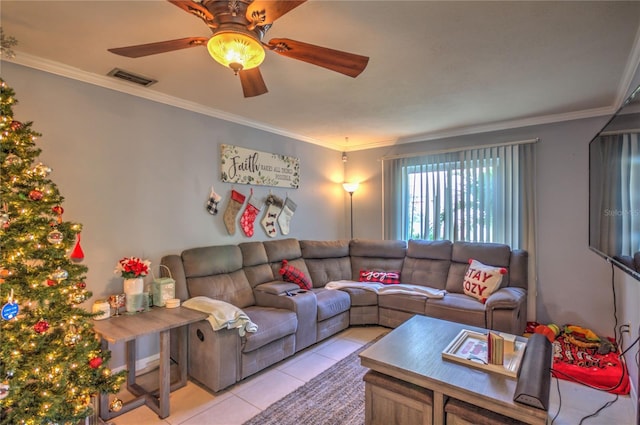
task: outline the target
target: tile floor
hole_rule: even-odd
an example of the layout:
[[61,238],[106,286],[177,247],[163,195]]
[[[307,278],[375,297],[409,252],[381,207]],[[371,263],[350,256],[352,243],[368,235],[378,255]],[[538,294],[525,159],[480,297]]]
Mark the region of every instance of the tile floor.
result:
[[[375,327],[353,327],[297,354],[293,357],[282,362],[220,393],[213,395],[190,381],[187,386],[172,393],[170,397],[171,415],[163,420],[145,406],[137,408],[110,421],[110,425],[239,425],[357,349],[389,329]],[[584,416],[592,413],[615,396],[597,391],[565,381],[560,381],[562,407],[553,425],[577,425]],[[601,412],[598,416],[584,421],[584,425],[635,425],[634,402],[629,396],[621,396],[615,404]],[[551,402],[549,423],[558,410],[559,398],[555,379],[552,379]],[[127,394],[122,393],[118,396],[126,401]]]

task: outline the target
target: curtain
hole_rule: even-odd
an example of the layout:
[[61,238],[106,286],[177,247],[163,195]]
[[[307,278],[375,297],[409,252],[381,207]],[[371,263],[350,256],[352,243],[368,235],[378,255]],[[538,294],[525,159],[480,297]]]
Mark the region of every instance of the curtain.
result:
[[533,143],[520,143],[409,157],[383,159],[383,185],[384,239],[440,239],[503,243],[532,252],[534,247],[535,201],[535,156]]

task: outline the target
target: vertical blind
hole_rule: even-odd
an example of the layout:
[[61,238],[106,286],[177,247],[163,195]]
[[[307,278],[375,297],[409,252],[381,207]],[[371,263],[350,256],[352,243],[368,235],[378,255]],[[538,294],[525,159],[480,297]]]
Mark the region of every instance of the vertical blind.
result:
[[535,203],[535,139],[531,141],[415,156],[383,159],[383,181],[384,239],[423,239],[436,240],[440,239],[506,243],[513,248],[527,249],[532,255],[534,247]]

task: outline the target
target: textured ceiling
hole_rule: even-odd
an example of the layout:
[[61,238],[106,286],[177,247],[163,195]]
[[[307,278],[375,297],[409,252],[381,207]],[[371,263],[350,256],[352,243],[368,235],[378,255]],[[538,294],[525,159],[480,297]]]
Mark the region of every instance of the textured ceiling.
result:
[[[367,69],[356,79],[268,52],[261,71],[270,93],[252,98],[244,98],[237,76],[213,61],[204,46],[135,59],[114,55],[106,49],[193,36],[208,36],[210,31],[202,21],[166,1],[2,1],[0,13],[4,33],[17,39],[14,62],[87,81],[335,149],[353,150],[453,135],[612,113],[619,105],[640,60],[640,2],[592,1],[551,2],[367,1],[309,1],[277,20],[264,38],[284,37],[371,57]],[[159,81],[146,89],[105,76],[115,66]]]

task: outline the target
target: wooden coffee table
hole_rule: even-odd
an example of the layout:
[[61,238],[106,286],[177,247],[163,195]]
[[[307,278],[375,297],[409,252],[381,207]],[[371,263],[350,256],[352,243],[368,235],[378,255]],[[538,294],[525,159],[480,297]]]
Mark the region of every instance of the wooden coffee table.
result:
[[[115,316],[105,320],[94,322],[94,329],[101,338],[103,349],[108,349],[109,345],[121,342],[126,342],[128,376],[127,377],[127,388],[136,398],[124,404],[120,411],[114,412],[109,410],[108,394],[100,393],[100,416],[104,421],[124,413],[144,404],[151,408],[161,418],[166,418],[170,414],[169,397],[170,392],[187,384],[187,344],[186,325],[206,319],[207,314],[182,307],[167,309],[169,308],[154,307],[148,312],[131,315],[125,315]],[[159,388],[157,393],[150,393],[136,383],[136,339],[142,335],[159,334],[160,343]],[[170,372],[170,331],[177,328],[178,341],[178,374],[177,381],[172,386]]]
[[[461,324],[417,315],[407,321],[392,331],[370,347],[360,353],[361,364],[374,371],[428,390],[433,391],[433,413],[432,424],[443,425],[445,421],[444,405],[449,398],[457,399],[489,411],[513,418],[528,424],[543,425],[547,422],[548,412],[514,402],[513,398],[517,380],[503,375],[466,366],[460,363],[442,359],[442,352],[461,330],[466,329],[478,332],[486,333],[486,329]],[[368,396],[366,401],[371,403],[372,397]],[[367,411],[371,412],[371,406],[366,406]]]

